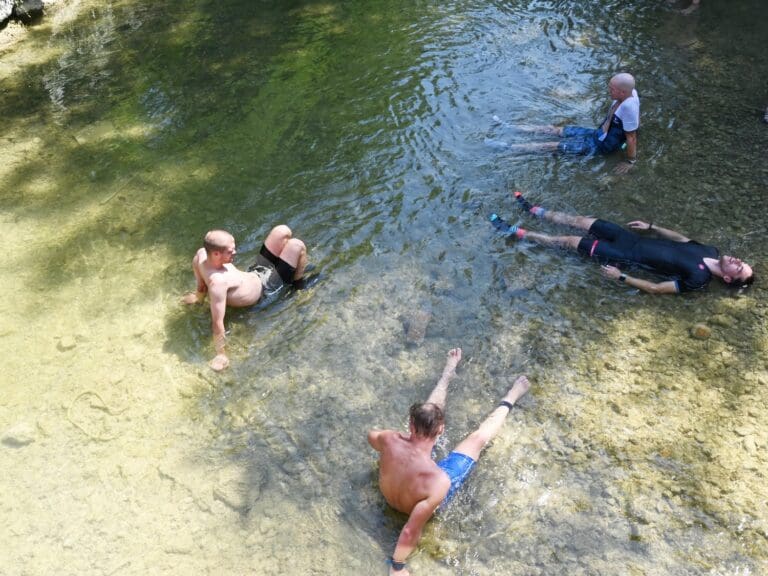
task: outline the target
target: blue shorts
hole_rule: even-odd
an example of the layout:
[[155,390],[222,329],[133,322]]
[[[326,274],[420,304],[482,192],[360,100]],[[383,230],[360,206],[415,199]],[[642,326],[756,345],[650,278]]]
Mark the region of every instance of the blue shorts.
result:
[[454,496],[456,492],[463,484],[470,474],[476,463],[473,459],[468,456],[458,452],[452,451],[448,456],[438,462],[437,465],[446,472],[450,479],[451,485],[449,490],[441,505],[442,506],[448,503]]
[[598,153],[600,150],[598,146],[598,129],[573,126],[568,125],[563,128],[560,142],[558,144],[558,149],[561,153],[583,155],[592,155]]

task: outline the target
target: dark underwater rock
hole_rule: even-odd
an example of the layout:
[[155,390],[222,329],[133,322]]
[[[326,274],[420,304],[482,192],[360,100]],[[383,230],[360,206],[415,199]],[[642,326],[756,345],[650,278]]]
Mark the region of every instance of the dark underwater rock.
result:
[[28,24],[42,17],[44,9],[44,5],[42,0],[17,0],[14,7],[13,12],[14,17],[26,24]]
[[13,12],[14,4],[14,0],[0,0],[0,25],[6,22],[11,16]]

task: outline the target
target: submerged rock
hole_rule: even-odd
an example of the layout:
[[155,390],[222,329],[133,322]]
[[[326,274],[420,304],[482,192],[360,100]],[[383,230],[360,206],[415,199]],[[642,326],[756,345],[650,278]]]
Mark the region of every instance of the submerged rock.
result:
[[60,339],[57,348],[61,351],[67,351],[75,348],[77,344],[74,338],[70,336],[65,336]]
[[729,328],[734,328],[737,324],[737,320],[733,317],[722,314],[719,314],[712,316],[711,321],[714,325]]
[[17,19],[26,24],[28,24],[43,16],[44,5],[42,0],[16,0],[13,14]]
[[432,314],[428,310],[423,309],[415,311],[410,317],[405,319],[404,326],[406,333],[406,344],[410,346],[418,346],[423,343],[426,333],[427,328],[432,318]]
[[26,422],[20,422],[5,431],[2,437],[2,444],[12,448],[20,448],[33,443],[36,439],[36,432],[34,427],[30,424]]
[[708,339],[711,335],[711,329],[704,324],[698,323],[692,327],[691,332],[692,337],[702,340]]
[[0,0],[0,24],[4,22],[9,19],[12,14],[14,6],[14,0]]

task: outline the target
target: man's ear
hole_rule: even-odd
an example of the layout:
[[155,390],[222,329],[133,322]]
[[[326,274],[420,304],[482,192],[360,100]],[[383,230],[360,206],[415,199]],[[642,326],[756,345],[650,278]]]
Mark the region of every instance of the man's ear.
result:
[[733,277],[729,275],[723,275],[722,278],[725,283],[730,284],[732,283],[733,279]]

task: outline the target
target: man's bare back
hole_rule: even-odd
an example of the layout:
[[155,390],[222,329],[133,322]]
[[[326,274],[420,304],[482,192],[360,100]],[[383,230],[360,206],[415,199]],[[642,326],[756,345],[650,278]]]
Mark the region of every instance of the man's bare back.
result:
[[446,473],[438,467],[431,457],[431,447],[424,448],[419,442],[417,438],[409,437],[394,431],[383,431],[380,437],[381,450],[379,484],[381,491],[390,506],[403,513],[410,514],[416,504],[424,500],[435,501],[439,504],[445,497],[450,487],[450,481]]

